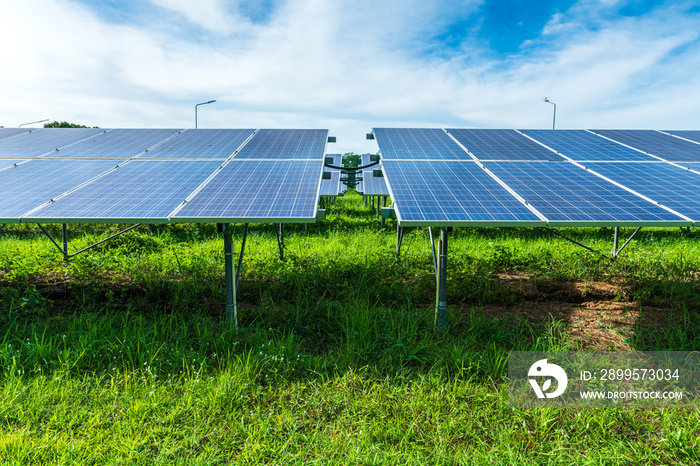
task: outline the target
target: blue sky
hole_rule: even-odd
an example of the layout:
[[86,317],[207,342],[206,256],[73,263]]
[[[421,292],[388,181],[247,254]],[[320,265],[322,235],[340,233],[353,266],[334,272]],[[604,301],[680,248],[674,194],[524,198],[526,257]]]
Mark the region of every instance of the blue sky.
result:
[[375,126],[518,128],[550,128],[553,108],[542,100],[546,97],[557,103],[557,128],[627,128],[700,129],[700,1],[572,0],[565,1],[395,0],[247,0],[235,1],[213,0],[92,0],[1,0],[3,14],[0,18],[0,38],[5,45],[0,56],[0,124],[8,127],[44,118],[108,127],[194,127],[194,103],[215,99],[216,103],[199,109],[199,127],[249,127],[328,128],[339,141],[328,150],[341,152],[377,150],[363,135]]

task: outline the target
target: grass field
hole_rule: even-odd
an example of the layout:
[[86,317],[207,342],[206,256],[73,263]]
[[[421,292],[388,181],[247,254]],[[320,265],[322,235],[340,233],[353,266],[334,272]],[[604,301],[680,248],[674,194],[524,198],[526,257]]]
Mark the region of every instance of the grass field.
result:
[[[328,220],[303,231],[298,225],[286,228],[285,261],[280,261],[273,227],[251,226],[238,296],[239,330],[230,330],[224,320],[223,240],[213,225],[172,225],[137,229],[64,263],[59,252],[34,225],[7,225],[0,240],[0,463],[5,464],[318,464],[700,464],[700,414],[697,410],[553,409],[523,410],[509,406],[507,392],[507,355],[510,350],[700,350],[700,242],[696,231],[689,238],[678,228],[643,230],[615,263],[546,233],[535,235],[532,229],[457,229],[451,234],[448,285],[449,329],[437,333],[433,326],[435,283],[429,242],[425,229],[406,232],[400,259],[395,257],[395,225],[391,220],[383,230],[357,194],[349,194],[330,207]],[[607,254],[613,244],[611,229],[563,229],[563,233]],[[115,226],[70,226],[72,251],[110,235]],[[236,226],[237,247],[242,229]]]

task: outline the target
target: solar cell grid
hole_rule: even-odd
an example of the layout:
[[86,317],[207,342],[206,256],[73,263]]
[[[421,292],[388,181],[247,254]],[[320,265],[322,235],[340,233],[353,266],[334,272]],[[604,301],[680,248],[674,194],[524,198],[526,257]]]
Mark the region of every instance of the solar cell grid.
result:
[[238,159],[324,159],[328,130],[284,129],[261,129],[255,135],[234,158]]
[[633,226],[660,224],[670,224],[676,220],[680,226],[689,224],[680,217],[569,162],[484,162],[485,166],[500,179],[548,219],[550,226],[584,226],[588,225],[613,226],[623,223]]
[[178,130],[174,129],[111,129],[93,137],[49,154],[46,158],[104,158],[125,160],[138,155],[170,137],[177,135]]
[[336,170],[330,170],[331,178],[329,179],[322,179],[321,183],[320,192],[320,196],[337,196],[340,192],[340,171]]
[[0,171],[0,221],[17,223],[21,215],[66,192],[113,168],[115,164],[111,161],[83,161],[38,159],[4,170]]
[[588,168],[645,196],[668,207],[681,214],[692,219],[696,222],[700,221],[700,175],[664,162],[630,163],[600,163],[592,162],[585,164]]
[[363,193],[366,195],[389,195],[388,188],[384,177],[375,177],[373,174],[373,168],[368,170],[363,170]]
[[189,129],[159,145],[140,157],[140,159],[160,159],[164,158],[181,159],[225,159],[231,156],[255,130],[251,129]]
[[45,128],[19,134],[12,137],[0,140],[0,158],[33,158],[52,153],[59,149],[91,137],[102,132],[102,129],[84,128]]
[[0,139],[2,139],[20,134],[25,133],[30,131],[30,128],[0,128]]
[[700,161],[700,144],[687,141],[657,131],[649,130],[593,130],[595,132],[611,139],[664,159],[670,161]]
[[11,167],[19,163],[25,162],[27,160],[21,159],[0,159],[0,170],[6,169]]
[[560,156],[525,137],[514,130],[500,129],[448,129],[447,131],[456,139],[472,154],[480,160],[531,160],[535,161],[548,160],[561,160]]
[[462,225],[467,226],[484,226],[515,225],[527,226],[544,225],[543,221],[512,195],[473,161],[450,162],[444,161],[408,161],[384,160],[383,165],[387,182],[390,188],[400,222],[405,226],[431,225],[436,226]]
[[172,221],[185,222],[196,222],[219,221],[229,222],[246,221],[253,222],[257,221],[276,222],[315,220],[323,164],[316,160],[240,160],[234,158],[200,191],[179,211],[172,217]]
[[117,169],[23,218],[32,221],[48,222],[59,219],[64,222],[108,221],[121,223],[146,221],[155,223],[168,221],[168,215],[201,185],[222,163],[217,161],[147,161],[135,160],[122,165]]
[[577,161],[648,161],[655,160],[647,155],[584,130],[522,130],[523,133],[544,144],[563,155]]
[[682,138],[690,140],[700,144],[700,131],[692,130],[682,130],[678,131],[674,130],[672,131],[664,131],[666,132]]
[[380,150],[382,159],[448,160],[471,160],[470,156],[441,129],[437,128],[377,128],[373,130]]

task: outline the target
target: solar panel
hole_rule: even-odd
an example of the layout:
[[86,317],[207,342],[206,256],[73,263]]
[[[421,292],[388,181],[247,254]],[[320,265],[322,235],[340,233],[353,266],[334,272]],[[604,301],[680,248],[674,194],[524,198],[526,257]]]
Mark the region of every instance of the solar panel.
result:
[[[331,164],[331,165],[338,166],[342,166],[342,154],[326,154],[325,156],[326,158],[331,157],[333,160]],[[332,169],[328,169],[331,170],[332,172]]]
[[25,162],[27,160],[21,159],[0,159],[0,170],[7,169],[19,163]]
[[630,226],[650,226],[656,224],[673,225],[674,220],[678,226],[690,225],[688,221],[575,165],[569,162],[484,162],[485,167],[522,197],[533,207],[547,218],[549,226],[617,226],[624,223]]
[[331,179],[322,179],[320,187],[320,196],[336,196],[340,194],[341,185],[340,180],[340,170],[330,170]]
[[0,128],[0,139],[2,139],[16,135],[28,132],[32,129],[29,128]]
[[172,215],[172,222],[266,222],[271,223],[315,221],[323,164],[318,160],[240,160],[234,158],[200,191],[183,208]]
[[537,226],[545,223],[473,161],[401,161],[384,159],[383,168],[399,220],[402,226]]
[[62,148],[93,136],[102,132],[104,130],[89,128],[47,128],[34,130],[11,137],[0,140],[0,158],[35,158],[53,152],[57,149]]
[[18,165],[15,167],[0,171],[0,223],[17,223],[21,215],[111,169],[115,166],[114,161],[90,161],[56,160],[39,159]]
[[232,155],[253,133],[254,129],[189,129],[150,150],[139,158],[156,159],[168,158],[175,159],[225,159]]
[[382,159],[388,159],[461,160],[471,160],[470,156],[441,129],[433,128],[422,129],[418,128],[375,128],[373,131],[380,150]]
[[654,160],[647,155],[584,130],[522,130],[523,133],[544,144],[563,155],[577,161],[649,161]]
[[675,136],[690,140],[695,142],[700,143],[700,131],[694,130],[674,130],[670,131],[664,131]]
[[22,221],[50,222],[55,221],[63,223],[78,222],[82,223],[95,222],[124,223],[137,222],[164,223],[168,221],[168,215],[201,185],[222,163],[217,161],[144,161],[136,159],[121,166],[117,169],[23,218]]
[[533,161],[550,160],[562,160],[557,154],[545,148],[520,134],[516,130],[498,129],[448,129],[447,131],[456,139],[472,154],[480,160],[529,160]]
[[[615,181],[683,215],[692,219],[696,222],[700,221],[700,175],[676,166],[662,162],[615,163],[598,163],[592,162],[586,164],[587,168]],[[700,166],[695,170],[700,171]]]
[[174,129],[112,129],[76,144],[66,147],[47,155],[47,158],[105,158],[123,160],[134,157],[149,149],[170,137],[177,135],[178,130]]
[[373,169],[369,169],[367,170],[363,170],[363,188],[362,192],[366,195],[389,195],[388,188],[384,177],[377,177],[373,175]]
[[328,135],[328,130],[294,129],[260,129],[235,157],[237,159],[323,159]]
[[642,151],[669,161],[700,161],[700,144],[697,144],[653,130],[593,130],[597,133],[626,145],[633,147]]

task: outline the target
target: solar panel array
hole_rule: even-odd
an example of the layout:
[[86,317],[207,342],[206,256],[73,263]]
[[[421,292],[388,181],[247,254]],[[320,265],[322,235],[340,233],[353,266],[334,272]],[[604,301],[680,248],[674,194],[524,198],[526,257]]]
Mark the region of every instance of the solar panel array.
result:
[[30,131],[32,129],[28,128],[0,128],[0,139],[2,139],[26,132]]
[[311,222],[315,220],[327,135],[327,130],[263,130],[91,129],[39,129],[0,138],[0,222],[118,223],[186,221],[207,222]]
[[[375,169],[380,170],[379,166],[376,165],[362,171],[362,185],[360,190],[363,194],[371,196],[388,196],[389,194],[388,188],[385,180],[383,176],[375,176]],[[371,163],[370,154],[363,154],[361,163],[363,167]]]
[[[320,196],[337,196],[342,192],[344,192],[344,185],[340,182],[341,174],[340,170],[328,168],[324,168],[324,172],[330,173],[331,179],[322,179],[321,183],[320,192]],[[324,157],[327,159],[332,159],[329,165],[338,166],[342,166],[342,154],[328,154]]]
[[[558,226],[688,226],[700,220],[700,165],[696,170],[693,157],[700,144],[657,131],[514,130],[448,129],[444,130],[398,129],[374,129],[381,154],[383,168],[398,219],[405,226],[545,225]],[[434,152],[440,146],[448,156],[441,157]],[[668,161],[686,161],[682,166]]]
[[691,161],[700,162],[700,145],[692,142],[657,131],[649,130],[593,130],[598,134],[618,142],[635,148],[651,155],[670,161]]

